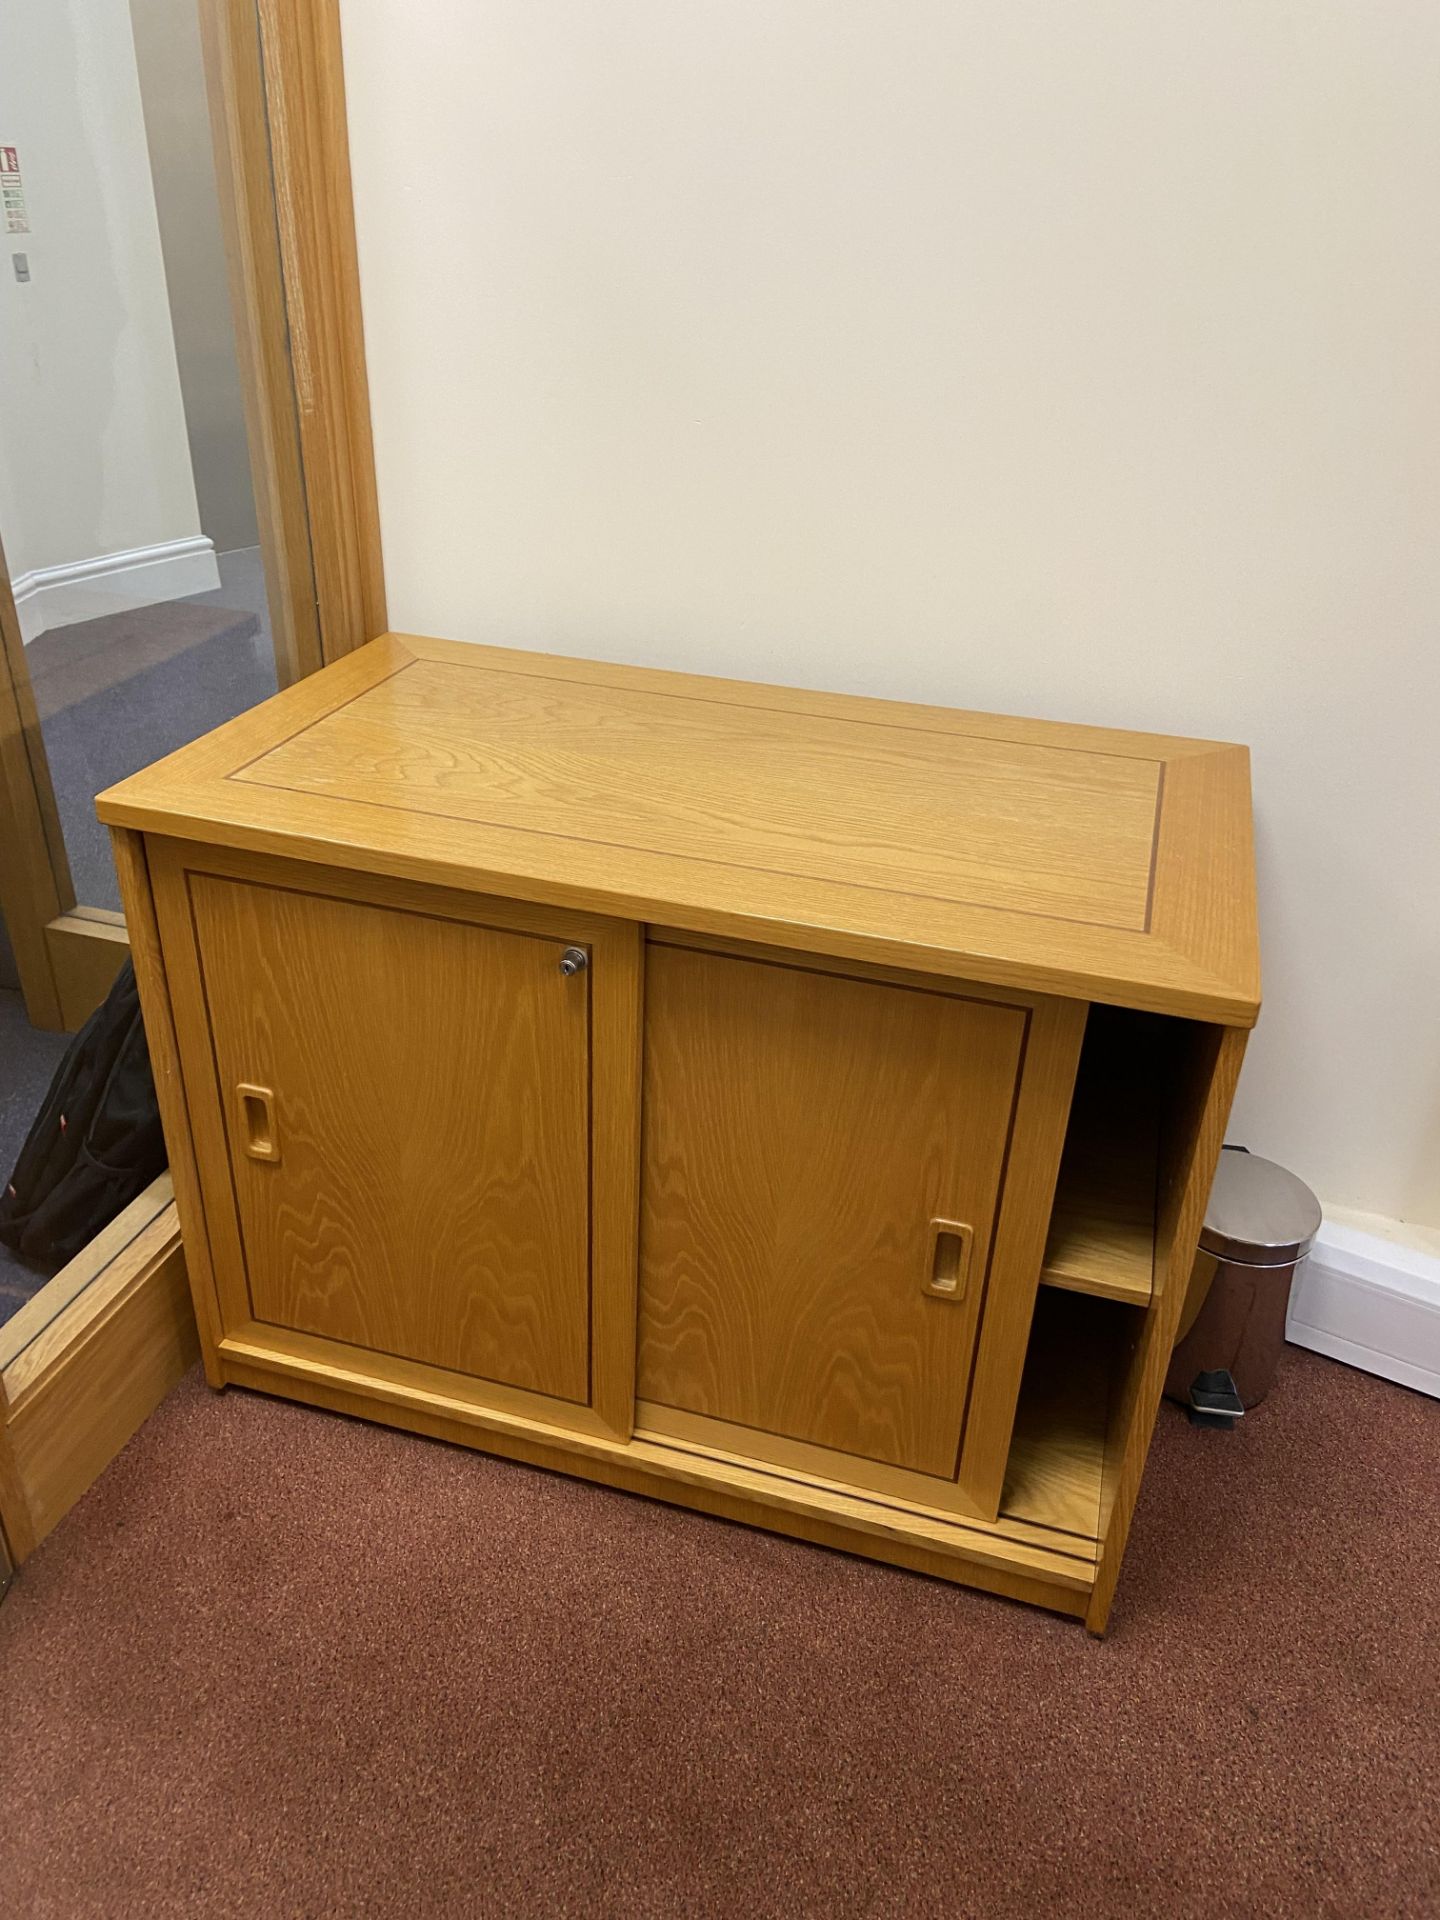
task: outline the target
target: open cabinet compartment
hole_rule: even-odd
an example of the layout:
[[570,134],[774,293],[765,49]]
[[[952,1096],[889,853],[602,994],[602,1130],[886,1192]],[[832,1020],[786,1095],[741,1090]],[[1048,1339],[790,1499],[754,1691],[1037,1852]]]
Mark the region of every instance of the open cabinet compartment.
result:
[[1077,1074],[1041,1276],[1042,1284],[1137,1306],[1147,1305],[1154,1295],[1157,1204],[1161,1122],[1178,1046],[1189,1023],[1098,1005],[1091,1010]]
[[1093,1559],[1101,1538],[1105,1463],[1114,1391],[1141,1333],[1142,1309],[1042,1287],[1037,1299],[1011,1445],[1002,1505],[1002,1514],[1073,1537]]
[[1147,1434],[1193,1262],[1194,1239],[1209,1187],[1208,1160],[1218,1123],[1214,1099],[1223,1030],[1206,1023],[1098,1006],[1092,1008],[1077,1076],[1011,1446],[1002,1515],[1065,1534],[1093,1556],[1097,1583],[1116,1529],[1121,1537],[1129,1520],[1120,1485],[1142,1424]]

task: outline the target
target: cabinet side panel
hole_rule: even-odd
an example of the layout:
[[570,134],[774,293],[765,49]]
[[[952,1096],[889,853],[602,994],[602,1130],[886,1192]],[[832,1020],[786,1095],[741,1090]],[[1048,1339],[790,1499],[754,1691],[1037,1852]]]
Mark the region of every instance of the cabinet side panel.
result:
[[1102,1483],[1101,1554],[1086,1624],[1093,1633],[1103,1633],[1108,1618],[1198,1242],[1248,1036],[1244,1029],[1192,1027],[1178,1049],[1161,1128],[1154,1297],[1145,1314],[1136,1344],[1114,1385]]
[[1038,999],[1032,1012],[1019,1092],[1007,1145],[1006,1171],[968,1401],[958,1477],[980,1513],[992,1517],[999,1508],[1077,1066],[1088,1013],[1088,1002]]
[[225,1384],[218,1352],[222,1319],[164,955],[162,949],[146,841],[140,833],[124,828],[111,828],[111,838],[167,1150],[206,1378],[213,1388]]

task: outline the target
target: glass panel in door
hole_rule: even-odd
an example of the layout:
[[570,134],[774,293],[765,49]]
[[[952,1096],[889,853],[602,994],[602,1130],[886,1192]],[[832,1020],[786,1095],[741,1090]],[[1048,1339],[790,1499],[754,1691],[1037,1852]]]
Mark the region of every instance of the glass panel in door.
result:
[[[0,528],[14,606],[1,665],[14,710],[30,712],[28,744],[47,834],[0,816],[0,858],[49,865],[59,911],[105,927],[118,963],[120,901],[107,835],[94,818],[95,793],[274,693],[278,675],[250,467],[196,7],[167,0],[88,0],[83,8],[42,0],[12,0],[0,16]],[[40,1203],[35,1167],[16,1163],[68,1041],[32,996],[26,1007],[15,926],[0,951],[0,1179]],[[19,1314],[27,1337],[44,1323],[35,1295],[60,1263],[52,1236],[26,1238],[0,1248],[0,1326]]]

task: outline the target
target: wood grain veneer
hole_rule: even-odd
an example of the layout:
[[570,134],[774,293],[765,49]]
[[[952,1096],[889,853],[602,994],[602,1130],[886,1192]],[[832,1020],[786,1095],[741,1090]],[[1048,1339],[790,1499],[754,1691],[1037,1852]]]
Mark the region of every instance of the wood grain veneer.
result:
[[1246,753],[1242,748],[752,685],[389,635],[100,796],[103,820],[225,844],[318,858],[728,936],[1249,1026],[1259,1007]]
[[[320,609],[311,546],[310,511],[300,437],[285,283],[276,219],[276,160],[283,176],[285,159],[272,151],[263,53],[254,0],[200,0],[199,16],[221,222],[226,255],[253,488],[279,684],[290,684],[323,664]],[[307,387],[338,380],[339,368],[316,364],[313,345],[306,361]],[[309,477],[323,503],[325,476],[312,472]]]
[[[752,1428],[760,1450],[772,1434],[953,1481],[982,1292],[1029,1009],[854,980],[740,958],[654,946],[647,959],[638,1394],[644,1399]],[[928,1292],[934,1257],[931,1221],[944,1215],[972,1228],[971,1275],[949,1300]]]
[[[278,0],[254,0],[263,77],[264,130],[239,127],[237,161],[253,165],[257,157],[273,162],[273,217],[283,277],[285,342],[293,369],[293,391],[321,648],[328,662],[382,633],[387,622],[350,171],[339,0],[309,0],[301,7]],[[236,104],[243,109],[255,97],[247,87]]]
[[0,1372],[0,1504],[17,1558],[25,1558],[85,1492],[196,1358],[196,1335],[174,1207],[166,1203]]
[[[1059,1151],[1081,1017],[1077,1010],[1033,998],[991,998],[919,975],[900,985],[807,967],[804,956],[686,949],[670,937],[648,948],[638,1390],[653,1428],[694,1438],[702,1415],[732,1452],[739,1444],[724,1428],[746,1429],[751,1457],[808,1464],[819,1476],[904,1494],[920,1503],[993,1516],[1003,1481],[1038,1252],[1026,1239],[1033,1177],[1048,1193]],[[1007,1330],[1013,1353],[970,1407],[983,1312],[990,1343]],[[965,1245],[952,1290],[934,1284],[947,1239],[944,1223],[961,1228]],[[1037,1113],[1036,1087],[1054,1094]]]
[[1196,1027],[1177,1033],[1165,1078],[1158,1191],[1156,1285],[1151,1308],[1140,1318],[1124,1359],[1117,1367],[1108,1423],[1099,1525],[1100,1555],[1086,1621],[1092,1633],[1105,1631],[1169,1363],[1186,1298],[1199,1235],[1244,1055],[1248,1035],[1236,1030]]
[[103,796],[131,919],[209,1378],[293,1395],[1084,1615],[1103,1629],[1257,981],[1244,750],[384,636]]
[[[626,925],[438,889],[367,880],[312,866],[152,841],[148,860],[184,1077],[187,1134],[193,1138],[220,1327],[254,1321],[460,1372],[544,1398],[554,1415],[593,1407],[618,1431],[628,1431],[633,1395],[635,1126],[592,1125],[592,1086],[632,1113],[636,1106],[639,934]],[[277,1150],[273,1159],[248,1152],[242,1084],[268,1094]],[[566,979],[559,958],[576,941],[593,957],[590,969]]]
[[[625,1444],[601,1432],[560,1427],[532,1414],[490,1404],[473,1381],[350,1349],[254,1325],[238,1327],[221,1345],[228,1379],[413,1428],[529,1462],[771,1526],[781,1514],[831,1532],[827,1542],[911,1564],[903,1550],[919,1551],[924,1571],[973,1583],[977,1567],[1036,1581],[1068,1596],[1062,1610],[1077,1611],[1094,1579],[1095,1543],[1060,1527],[1005,1513],[988,1522],[921,1510],[728,1455],[715,1448],[686,1446],[638,1432]],[[1067,1491],[1061,1517],[1073,1511]],[[1093,1485],[1093,1469],[1080,1468]]]
[[[189,896],[227,1129],[230,1173],[241,1218],[249,1296],[257,1319],[444,1366],[576,1402],[588,1401],[589,1034],[587,984],[559,978],[563,941],[202,874],[190,877]],[[265,1138],[246,1137],[250,1108],[264,1111]]]
[[39,1027],[57,1030],[65,1025],[62,988],[45,932],[46,924],[74,904],[74,894],[45,749],[4,552],[0,546],[0,819],[7,829],[0,838],[0,906],[30,1021]]
[[1095,1009],[1079,1067],[1042,1270],[1042,1281],[1048,1286],[1142,1306],[1150,1302],[1154,1286],[1160,1097],[1170,1046],[1162,1019]]

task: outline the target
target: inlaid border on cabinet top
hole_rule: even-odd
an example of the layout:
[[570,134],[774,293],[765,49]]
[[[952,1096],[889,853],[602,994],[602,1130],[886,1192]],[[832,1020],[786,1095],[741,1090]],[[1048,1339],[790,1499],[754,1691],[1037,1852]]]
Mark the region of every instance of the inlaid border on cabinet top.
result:
[[1259,1001],[1247,751],[1240,747],[609,665],[506,649],[388,634],[100,796],[106,822],[766,943],[1249,1026]]

